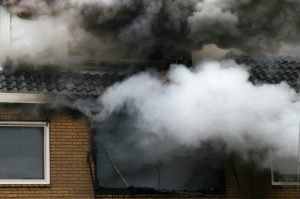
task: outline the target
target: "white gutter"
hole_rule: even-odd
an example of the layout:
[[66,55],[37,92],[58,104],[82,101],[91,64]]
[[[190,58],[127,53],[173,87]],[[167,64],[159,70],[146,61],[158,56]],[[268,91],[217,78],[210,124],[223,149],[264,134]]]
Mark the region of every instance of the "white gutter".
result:
[[51,96],[52,95],[47,94],[43,94],[27,93],[0,93],[0,103],[25,103],[40,104],[44,104],[48,102]]

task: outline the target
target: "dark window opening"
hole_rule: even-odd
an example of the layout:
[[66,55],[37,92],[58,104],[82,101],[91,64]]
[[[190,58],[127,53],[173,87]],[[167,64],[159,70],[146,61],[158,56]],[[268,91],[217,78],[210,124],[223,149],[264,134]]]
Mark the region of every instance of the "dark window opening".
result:
[[149,132],[145,132],[134,124],[129,116],[120,115],[114,116],[103,122],[93,130],[93,147],[95,166],[95,176],[96,192],[100,194],[190,194],[194,195],[213,194],[224,194],[224,189],[225,185],[224,178],[224,156],[221,144],[216,144],[211,142],[203,143],[196,149],[192,149],[181,145],[171,138],[166,136],[162,136]]

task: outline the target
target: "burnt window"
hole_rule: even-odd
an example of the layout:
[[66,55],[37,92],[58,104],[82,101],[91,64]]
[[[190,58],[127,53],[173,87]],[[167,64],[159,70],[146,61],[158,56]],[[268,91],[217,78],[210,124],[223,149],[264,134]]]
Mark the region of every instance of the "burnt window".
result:
[[96,188],[98,194],[176,194],[224,194],[224,156],[221,144],[213,142],[202,143],[196,148],[192,149],[186,146],[182,146],[173,139],[165,135],[159,136],[150,132],[145,132],[134,124],[128,116],[114,116],[103,122],[93,130],[93,148],[94,152]]

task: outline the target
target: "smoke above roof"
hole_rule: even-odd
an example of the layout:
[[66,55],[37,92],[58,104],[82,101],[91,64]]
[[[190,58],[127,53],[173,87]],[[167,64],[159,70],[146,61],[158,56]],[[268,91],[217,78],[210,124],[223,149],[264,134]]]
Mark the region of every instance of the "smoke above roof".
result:
[[[296,0],[142,0],[74,0],[54,1],[25,0],[12,3],[8,1],[1,1],[3,5],[0,9],[0,19],[6,18],[6,23],[0,23],[0,65],[29,65],[59,65],[68,66],[92,60],[147,60],[170,59],[175,62],[178,52],[200,50],[207,45],[213,48],[196,55],[202,59],[214,53],[221,58],[231,51],[237,51],[249,55],[298,55],[299,47],[300,1]],[[299,95],[285,83],[255,85],[249,82],[249,74],[245,66],[239,65],[232,61],[213,61],[211,62],[202,62],[190,70],[182,65],[173,65],[164,80],[154,74],[145,72],[134,76],[107,89],[105,93],[96,100],[77,100],[65,104],[81,111],[97,124],[104,124],[108,121],[108,126],[114,126],[109,122],[115,113],[125,111],[130,117],[131,126],[124,130],[125,134],[134,128],[134,136],[122,137],[123,133],[117,133],[118,138],[126,143],[136,143],[137,151],[132,150],[132,154],[148,151],[153,159],[149,164],[162,161],[174,163],[167,158],[177,155],[181,148],[188,148],[193,157],[197,155],[197,150],[207,141],[216,140],[226,144],[226,150],[241,152],[244,156],[249,150],[266,151],[272,145],[277,156],[289,156],[297,154],[297,147],[300,106]],[[123,149],[112,147],[116,143],[105,143],[117,153]],[[163,143],[159,148],[153,149],[157,139]],[[143,134],[140,142],[134,138],[139,133]],[[9,27],[8,32],[4,33],[5,27]],[[142,166],[144,161],[136,165]],[[126,159],[126,153],[121,157]],[[186,180],[193,175],[187,175]],[[181,161],[176,159],[176,164]],[[129,164],[121,164],[129,167]]]
[[[251,56],[298,55],[299,49],[300,0],[132,0],[74,0],[54,1],[28,0],[0,1],[0,66],[13,65],[52,65],[71,66],[93,60],[108,60],[121,64],[123,60],[146,61],[157,61],[163,59],[176,63],[178,54],[184,51],[191,52],[201,50],[193,55],[201,61],[192,68],[188,68],[182,65],[173,65],[164,77],[156,73],[142,72],[110,87],[98,98],[67,100],[61,97],[50,104],[55,107],[63,105],[78,109],[90,118],[96,129],[93,142],[100,148],[102,141],[127,177],[138,186],[146,186],[158,184],[152,173],[143,172],[145,165],[167,171],[169,182],[164,185],[171,189],[206,187],[210,178],[212,186],[220,179],[215,174],[205,173],[204,167],[213,167],[212,171],[219,170],[222,166],[224,151],[230,153],[234,151],[246,157],[252,151],[268,154],[270,145],[274,150],[274,156],[288,157],[297,155],[300,105],[299,94],[286,83],[299,86],[298,73],[292,81],[282,82],[280,78],[270,84],[249,81],[250,76],[246,65],[240,65],[231,60],[221,61],[225,57],[237,52]],[[276,77],[275,71],[262,75],[258,80]],[[60,81],[66,82],[67,87],[76,89],[77,85],[71,83],[63,76]],[[114,179],[109,178],[114,171],[108,170],[103,174],[113,185]],[[207,57],[219,59],[219,61],[203,61]],[[105,169],[111,169],[110,165],[100,164]],[[125,119],[117,117],[125,111]],[[99,156],[97,161],[102,161],[108,158]],[[278,65],[277,72],[282,73]],[[134,172],[137,178],[130,176]]]
[[[129,59],[153,60],[158,57],[168,58],[181,50],[194,51],[209,43],[222,49],[225,54],[232,49],[251,55],[269,55],[289,53],[298,53],[300,2],[295,0],[284,1],[280,0],[174,0],[76,0],[54,1],[25,0],[14,3],[3,1],[2,12],[12,13],[11,31],[7,42],[2,34],[0,62],[13,64],[28,63],[33,65],[46,64],[71,65],[75,63],[96,59],[112,60]],[[273,143],[282,146],[289,142],[285,139],[296,140],[294,136],[285,136],[284,132],[296,132],[298,107],[298,95],[285,84],[256,86],[248,82],[248,73],[233,62],[214,62],[202,64],[195,71],[191,71],[181,66],[176,66],[169,72],[168,83],[162,84],[159,79],[146,73],[135,76],[122,83],[108,89],[96,104],[76,102],[73,106],[78,108],[95,120],[103,121],[103,114],[109,114],[126,105],[132,111],[140,116],[137,122],[145,128],[151,127],[153,131],[170,133],[184,144],[197,145],[198,141],[215,137],[222,137],[226,143],[234,142],[240,147],[250,148],[253,144],[245,145],[242,141],[249,137],[258,142],[264,142],[261,147]],[[295,150],[295,148],[284,147],[288,150]],[[98,110],[98,114],[89,114]],[[268,138],[276,134],[272,140]]]
[[[2,1],[2,3],[14,17],[12,30],[11,45],[1,45],[1,58],[2,62],[9,60],[41,64],[46,63],[64,64],[93,59],[151,59],[158,52],[169,57],[170,51],[191,50],[201,49],[204,44],[214,44],[224,49],[237,49],[248,54],[268,54],[289,52],[298,45],[300,2],[295,0],[276,0],[272,1],[264,0],[163,0],[155,0],[151,1],[143,0],[102,0],[98,1],[89,0],[42,1],[36,0],[23,0],[13,4]],[[20,30],[20,24],[24,25]],[[22,29],[26,30],[22,34]]]

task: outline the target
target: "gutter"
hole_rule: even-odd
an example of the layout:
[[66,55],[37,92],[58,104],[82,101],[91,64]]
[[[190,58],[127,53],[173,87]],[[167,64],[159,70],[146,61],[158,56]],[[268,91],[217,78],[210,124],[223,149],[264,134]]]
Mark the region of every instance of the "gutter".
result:
[[48,94],[29,93],[0,93],[0,103],[19,103],[38,104],[45,104],[50,101],[52,95]]

